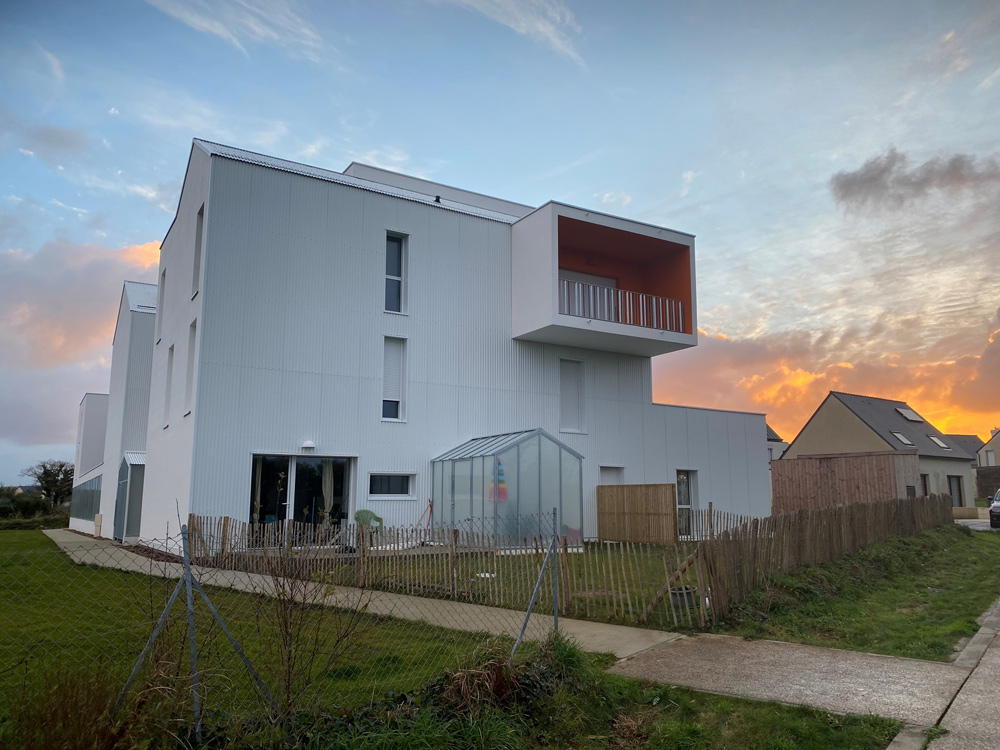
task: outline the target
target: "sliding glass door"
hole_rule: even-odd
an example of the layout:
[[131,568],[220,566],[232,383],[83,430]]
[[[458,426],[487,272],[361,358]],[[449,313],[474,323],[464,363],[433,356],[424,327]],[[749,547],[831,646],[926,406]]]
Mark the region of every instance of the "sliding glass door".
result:
[[316,525],[337,524],[346,519],[349,508],[350,476],[350,459],[334,457],[254,455],[252,465],[250,515],[251,522],[262,523],[289,520]]

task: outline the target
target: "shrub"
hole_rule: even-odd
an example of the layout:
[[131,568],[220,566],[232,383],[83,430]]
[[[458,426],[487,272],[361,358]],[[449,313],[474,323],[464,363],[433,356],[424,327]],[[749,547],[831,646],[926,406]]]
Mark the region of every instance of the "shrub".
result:
[[10,501],[13,511],[13,515],[22,518],[33,518],[49,511],[51,507],[49,501],[41,495],[28,493],[22,493],[13,496]]

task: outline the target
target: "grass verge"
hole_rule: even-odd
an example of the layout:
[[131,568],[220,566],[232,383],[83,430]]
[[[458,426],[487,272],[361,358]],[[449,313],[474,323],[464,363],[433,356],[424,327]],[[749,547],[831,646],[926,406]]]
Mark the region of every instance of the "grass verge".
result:
[[948,661],[960,639],[974,635],[978,629],[977,619],[1000,595],[1000,535],[973,531],[958,525],[948,525],[913,536],[876,543],[841,560],[773,577],[769,584],[733,610],[733,615],[715,628],[716,632],[937,661]]
[[506,666],[503,654],[482,653],[464,668],[448,674],[409,695],[399,696],[338,719],[331,727],[320,729],[305,746],[314,750],[365,750],[372,748],[578,748],[589,750],[627,748],[718,750],[725,748],[797,749],[816,750],[885,748],[902,726],[897,721],[871,716],[836,716],[810,709],[710,695],[682,688],[650,684],[604,674],[605,660],[582,652],[558,635],[521,657],[513,667]]

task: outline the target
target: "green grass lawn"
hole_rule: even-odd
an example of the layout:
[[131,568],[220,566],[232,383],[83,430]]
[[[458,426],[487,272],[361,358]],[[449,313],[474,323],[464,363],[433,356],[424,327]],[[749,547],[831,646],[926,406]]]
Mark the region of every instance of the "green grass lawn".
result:
[[728,622],[720,623],[715,632],[947,662],[960,639],[974,635],[978,629],[976,620],[1000,595],[1000,535],[986,532],[972,532],[957,525],[949,525],[914,536],[874,544],[845,559],[773,578],[770,585],[737,608]]
[[[609,662],[577,653],[568,657],[579,673],[546,698],[530,697],[530,708],[483,709],[464,716],[446,708],[414,713],[408,707],[396,722],[391,711],[375,710],[378,721],[354,725],[338,719],[328,733],[307,727],[304,735],[257,747],[315,748],[454,747],[694,748],[763,748],[770,750],[793,748],[884,748],[899,729],[899,722],[875,717],[835,716],[811,709],[714,696],[668,686],[655,686],[604,674],[601,668]],[[121,686],[174,582],[150,576],[74,564],[39,531],[0,532],[0,607],[5,623],[0,632],[0,735],[7,710],[17,702],[25,687],[48,697],[35,702],[36,747],[49,747],[60,731],[78,738]],[[350,652],[318,677],[317,687],[326,710],[362,705],[380,696],[409,691],[464,661],[484,642],[484,637],[410,622],[364,616],[361,629]],[[209,592],[249,657],[272,687],[280,651],[274,622],[261,615],[268,604],[249,594],[210,588]],[[228,646],[216,637],[200,653],[210,727],[225,730],[228,715],[262,708]],[[157,681],[146,675],[133,692],[149,701],[154,685],[184,684],[186,649],[182,619],[171,621]],[[174,747],[172,737],[185,731],[175,718],[173,728],[149,747]],[[94,692],[102,692],[82,717],[65,718]],[[206,611],[199,609],[196,631],[203,634],[210,628]],[[145,736],[142,725],[131,725],[129,741]],[[332,618],[314,622],[333,627],[338,621]],[[185,722],[189,706],[175,715]]]
[[[25,682],[50,680],[50,674],[75,666],[98,669],[116,684],[123,684],[177,581],[73,563],[39,531],[1,531],[0,536],[0,610],[4,624],[0,631],[0,716]],[[429,677],[467,657],[486,636],[434,627],[425,623],[362,615],[343,656],[328,665],[322,655],[315,685],[327,706],[349,707],[367,702],[375,692],[410,690]],[[205,587],[232,632],[273,691],[280,680],[280,649],[273,602],[266,598],[222,588]],[[209,706],[259,708],[260,702],[249,678],[201,602],[196,603],[196,630],[203,645],[199,656]],[[158,654],[178,664],[180,672],[186,673],[185,609],[183,593],[172,611]],[[336,610],[318,607],[306,614],[308,632],[328,634],[344,627],[345,616]]]

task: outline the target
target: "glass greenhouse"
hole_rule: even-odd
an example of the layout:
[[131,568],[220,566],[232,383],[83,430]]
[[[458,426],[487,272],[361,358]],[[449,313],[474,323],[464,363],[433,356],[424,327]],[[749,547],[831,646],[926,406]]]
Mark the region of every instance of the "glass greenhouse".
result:
[[582,456],[540,429],[478,438],[464,443],[433,460],[432,521],[434,525],[499,535],[550,534],[552,526],[552,509],[557,508],[562,533],[572,542],[582,540]]

